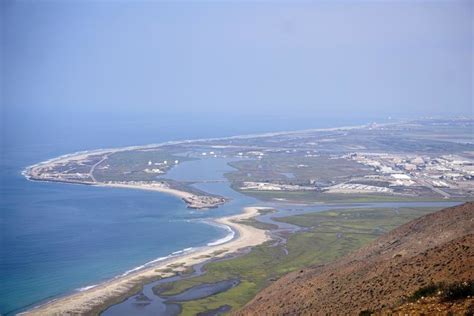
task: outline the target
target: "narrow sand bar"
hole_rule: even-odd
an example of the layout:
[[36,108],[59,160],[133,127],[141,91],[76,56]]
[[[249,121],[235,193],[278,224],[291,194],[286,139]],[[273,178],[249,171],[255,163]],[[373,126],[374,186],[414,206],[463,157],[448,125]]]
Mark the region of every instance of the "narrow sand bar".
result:
[[96,182],[95,185],[112,187],[121,188],[136,189],[154,191],[160,192],[172,195],[180,198],[186,203],[189,208],[200,209],[204,209],[215,208],[224,203],[228,200],[222,197],[218,197],[210,196],[206,194],[197,194],[173,188],[166,184],[158,182],[154,183],[108,183]]
[[172,195],[179,198],[183,199],[190,198],[194,196],[192,193],[181,190],[175,189],[162,185],[150,185],[142,184],[140,185],[136,184],[136,185],[116,183],[97,183],[96,186],[109,187],[120,188],[131,189],[135,189],[159,192]]
[[146,283],[158,278],[168,277],[191,266],[209,259],[221,257],[230,253],[234,253],[240,249],[255,246],[261,244],[270,239],[269,235],[263,230],[250,226],[239,223],[240,220],[248,219],[257,216],[260,209],[266,209],[263,207],[246,207],[243,213],[232,216],[216,219],[218,223],[229,226],[237,233],[235,237],[227,243],[199,248],[194,251],[160,262],[155,265],[133,273],[107,281],[85,291],[74,293],[65,297],[57,299],[23,313],[27,315],[49,315],[94,314],[103,310],[109,306],[122,300],[136,292]]

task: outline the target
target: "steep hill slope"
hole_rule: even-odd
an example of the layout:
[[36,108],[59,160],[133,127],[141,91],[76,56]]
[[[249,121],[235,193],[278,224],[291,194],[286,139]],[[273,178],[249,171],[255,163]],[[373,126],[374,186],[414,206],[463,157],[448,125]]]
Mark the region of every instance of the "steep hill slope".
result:
[[335,315],[346,314],[358,314],[364,311],[378,311],[400,305],[417,290],[432,283],[465,281],[474,279],[474,203],[470,202],[462,205],[445,209],[407,223],[379,238],[367,246],[331,264],[313,267],[290,274],[279,280],[260,293],[237,314],[245,315],[272,314],[331,314]]

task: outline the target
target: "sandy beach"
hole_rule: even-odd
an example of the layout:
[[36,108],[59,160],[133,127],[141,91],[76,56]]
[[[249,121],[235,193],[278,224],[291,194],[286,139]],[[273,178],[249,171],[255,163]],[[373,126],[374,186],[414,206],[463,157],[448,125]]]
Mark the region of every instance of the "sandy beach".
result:
[[234,253],[240,249],[255,246],[261,244],[270,239],[267,233],[263,230],[239,223],[240,220],[247,219],[257,216],[260,209],[266,209],[263,207],[246,207],[243,213],[232,216],[216,219],[217,223],[229,226],[237,233],[233,239],[226,243],[213,246],[208,246],[199,248],[194,251],[186,253],[180,256],[174,257],[138,271],[105,282],[87,290],[69,295],[52,301],[23,313],[25,315],[49,315],[84,314],[95,314],[133,294],[135,292],[139,291],[143,284],[159,278],[167,277],[196,264],[214,258],[221,257],[230,253]]
[[142,184],[138,185],[114,183],[113,184],[105,183],[97,183],[96,186],[110,187],[119,188],[144,190],[153,191],[169,194],[182,199],[191,198],[194,194],[184,191],[176,189],[171,188],[163,185],[159,185],[155,184],[156,185],[149,184],[151,185]]

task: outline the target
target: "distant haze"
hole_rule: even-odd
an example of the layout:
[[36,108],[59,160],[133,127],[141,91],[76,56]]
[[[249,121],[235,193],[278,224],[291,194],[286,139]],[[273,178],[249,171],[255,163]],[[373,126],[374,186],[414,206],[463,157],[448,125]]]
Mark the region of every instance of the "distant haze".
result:
[[439,115],[472,115],[473,31],[473,1],[374,1],[268,2],[209,1],[205,2],[119,1],[18,1],[3,0],[1,4],[2,36],[1,42],[2,62],[1,66],[3,122],[20,117],[31,120],[40,118],[43,124],[56,124],[65,118],[83,120],[84,127],[97,116],[118,120],[171,117],[176,120],[182,115],[187,120],[206,117],[234,119],[233,124],[242,124],[247,118],[273,120],[282,128],[284,121],[321,120],[338,118],[344,121],[393,117],[409,117]]

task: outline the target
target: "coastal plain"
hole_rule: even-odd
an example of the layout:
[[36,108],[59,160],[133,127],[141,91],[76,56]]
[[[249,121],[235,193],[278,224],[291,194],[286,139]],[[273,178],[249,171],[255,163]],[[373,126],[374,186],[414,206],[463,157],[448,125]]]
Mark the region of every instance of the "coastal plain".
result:
[[185,200],[190,208],[204,209],[216,207],[226,202],[224,197],[214,195],[196,188],[191,181],[177,181],[166,177],[167,172],[177,165],[196,159],[228,158],[233,160],[228,163],[237,170],[226,174],[232,188],[240,193],[266,201],[285,201],[298,203],[331,202],[341,202],[429,200],[461,200],[474,195],[473,183],[474,173],[474,145],[472,141],[472,119],[454,120],[431,120],[402,122],[387,124],[369,124],[364,126],[276,133],[178,142],[76,153],[64,156],[31,166],[23,172],[31,180],[62,182],[156,190],[177,195]]
[[[472,138],[473,121],[468,119],[452,120],[425,120],[347,127],[196,140],[112,149],[103,149],[61,156],[26,168],[23,174],[30,180],[59,182],[163,192],[179,197],[190,208],[205,211],[228,203],[232,199],[222,194],[207,192],[202,185],[223,182],[241,195],[256,199],[253,207],[246,207],[242,214],[215,220],[221,224],[231,227],[236,234],[229,242],[196,250],[151,265],[125,276],[120,276],[82,292],[72,294],[27,311],[28,314],[48,315],[53,314],[96,314],[140,292],[144,284],[161,278],[188,273],[194,265],[207,261],[205,273],[196,277],[183,278],[156,289],[159,296],[164,298],[179,294],[195,287],[231,280],[238,280],[238,284],[227,290],[197,299],[178,302],[181,314],[190,315],[212,311],[234,311],[246,304],[260,291],[287,273],[313,265],[325,264],[356,250],[388,231],[415,218],[440,209],[436,206],[424,207],[355,207],[349,203],[416,203],[422,201],[453,203],[471,200],[474,195],[474,146]],[[192,161],[225,159],[233,169],[225,173],[225,180],[178,180],[168,176],[172,169]],[[308,214],[280,217],[279,210],[289,205],[305,207]],[[311,207],[323,204],[333,209],[319,213],[311,212]],[[259,221],[263,214],[275,210],[275,216],[266,222]],[[292,229],[279,227],[286,224]],[[254,219],[260,210],[259,220]]]

